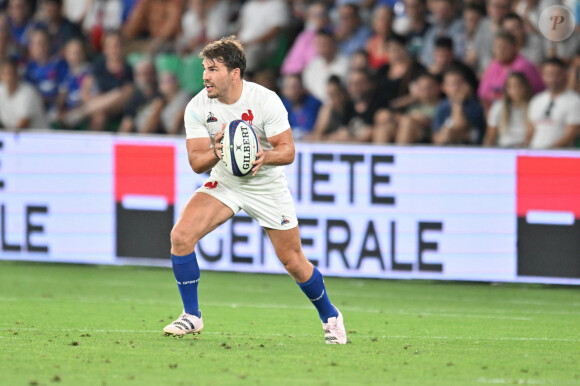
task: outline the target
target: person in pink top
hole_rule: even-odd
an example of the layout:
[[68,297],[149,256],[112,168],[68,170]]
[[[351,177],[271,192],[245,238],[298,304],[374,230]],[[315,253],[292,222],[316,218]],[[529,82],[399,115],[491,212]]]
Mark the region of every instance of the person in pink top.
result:
[[317,54],[316,43],[316,36],[317,30],[330,26],[330,20],[327,7],[323,2],[314,2],[308,9],[308,16],[304,30],[299,34],[285,58],[281,68],[281,73],[284,75],[296,74],[301,73],[306,66]]
[[515,37],[507,31],[501,31],[495,35],[493,53],[494,58],[486,68],[480,82],[478,92],[478,96],[487,112],[493,102],[500,99],[503,95],[505,82],[508,76],[511,72],[520,72],[524,74],[528,80],[534,93],[540,92],[545,88],[540,74],[536,66],[523,56],[519,54]]

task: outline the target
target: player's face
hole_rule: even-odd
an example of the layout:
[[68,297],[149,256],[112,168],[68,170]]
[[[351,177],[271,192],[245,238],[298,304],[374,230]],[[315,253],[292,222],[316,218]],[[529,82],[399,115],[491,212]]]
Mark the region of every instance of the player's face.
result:
[[209,98],[220,98],[226,96],[231,88],[233,77],[233,71],[229,71],[225,65],[219,61],[205,58],[202,63],[204,68],[203,77],[204,85],[207,91]]

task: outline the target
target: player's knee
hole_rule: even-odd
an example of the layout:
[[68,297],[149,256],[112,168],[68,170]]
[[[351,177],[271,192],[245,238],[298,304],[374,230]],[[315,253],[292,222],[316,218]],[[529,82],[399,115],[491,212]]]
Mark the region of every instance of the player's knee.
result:
[[193,234],[180,227],[177,226],[172,229],[171,234],[171,244],[174,249],[185,249],[183,248],[189,249],[195,246],[197,240]]

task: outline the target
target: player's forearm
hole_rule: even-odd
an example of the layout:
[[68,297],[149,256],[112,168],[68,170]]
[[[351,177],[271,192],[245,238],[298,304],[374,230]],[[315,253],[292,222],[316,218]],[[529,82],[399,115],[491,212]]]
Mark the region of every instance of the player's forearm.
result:
[[294,160],[295,156],[295,148],[289,144],[280,144],[273,149],[269,151],[264,151],[264,165],[272,165],[276,166],[285,165],[291,164]]
[[189,153],[189,162],[191,167],[195,173],[200,174],[204,173],[212,169],[218,162],[220,158],[217,158],[213,148],[209,148],[206,150],[199,150],[193,151]]

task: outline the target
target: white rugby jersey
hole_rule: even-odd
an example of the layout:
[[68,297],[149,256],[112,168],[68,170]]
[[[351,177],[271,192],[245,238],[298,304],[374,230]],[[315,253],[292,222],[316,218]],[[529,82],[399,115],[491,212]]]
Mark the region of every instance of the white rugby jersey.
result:
[[[184,118],[187,139],[194,138],[208,138],[221,130],[223,124],[228,125],[232,120],[241,119],[251,124],[259,138],[261,149],[270,150],[274,147],[266,139],[281,133],[290,128],[287,111],[279,97],[272,91],[255,83],[244,81],[242,93],[238,101],[229,105],[221,103],[217,98],[209,98],[205,89],[199,92],[189,103],[186,108]],[[262,165],[256,176],[236,177],[227,171],[223,162],[218,162],[211,171],[212,177],[224,178],[230,181],[237,181],[251,179],[261,183],[273,180],[284,174],[284,166]]]

